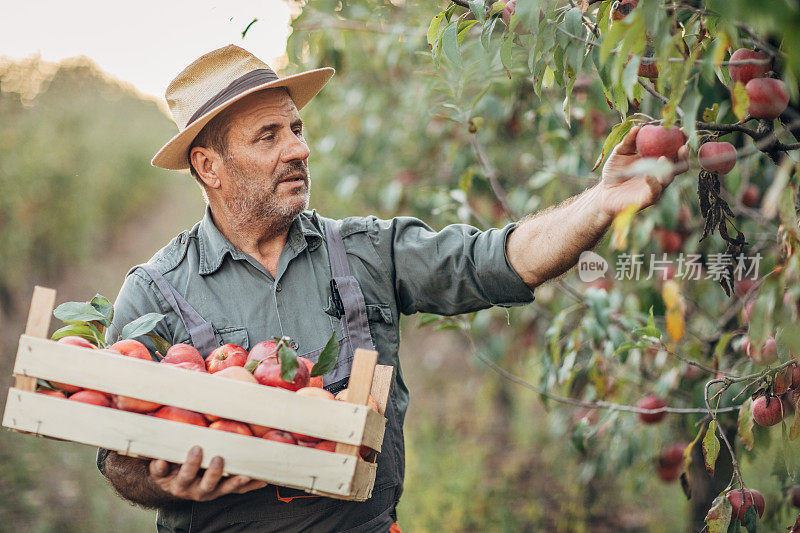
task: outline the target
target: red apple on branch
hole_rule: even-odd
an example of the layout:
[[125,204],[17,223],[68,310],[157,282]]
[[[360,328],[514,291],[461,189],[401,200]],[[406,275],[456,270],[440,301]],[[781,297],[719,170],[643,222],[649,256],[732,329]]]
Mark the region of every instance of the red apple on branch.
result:
[[[771,69],[769,63],[758,64],[757,62],[750,64],[729,64],[729,72],[733,83],[740,82],[746,85],[751,79],[764,77]],[[741,48],[734,51],[730,58],[732,62],[747,60],[769,60],[769,56],[763,53],[748,49]]]
[[763,516],[765,508],[765,501],[763,495],[758,491],[754,489],[738,489],[727,493],[727,497],[732,506],[732,518],[738,519],[744,526],[745,522],[745,515],[748,509],[751,505],[755,505],[759,517]]
[[[636,405],[637,408],[652,410],[660,409],[666,407],[666,403],[659,397],[652,395],[639,400]],[[638,416],[641,421],[646,424],[651,424],[659,422],[666,416],[666,412],[661,412],[659,413],[639,413]]]
[[702,145],[698,152],[698,158],[701,167],[709,172],[714,172],[718,174],[724,175],[728,173],[735,167],[737,154],[735,147],[730,143],[726,142],[707,142]]
[[779,398],[764,396],[760,396],[753,401],[752,407],[753,419],[758,425],[766,427],[774,426],[782,421],[784,417],[784,407],[782,402]]
[[783,81],[770,78],[756,78],[749,81],[745,87],[749,100],[748,112],[751,117],[762,119],[774,119],[781,115],[788,105],[789,99],[789,94]]
[[672,161],[676,161],[678,156],[678,151],[685,142],[685,136],[682,130],[676,126],[671,126],[668,130],[660,125],[649,124],[641,127],[636,137],[636,146],[637,152],[641,157],[650,158],[657,158],[663,156]]

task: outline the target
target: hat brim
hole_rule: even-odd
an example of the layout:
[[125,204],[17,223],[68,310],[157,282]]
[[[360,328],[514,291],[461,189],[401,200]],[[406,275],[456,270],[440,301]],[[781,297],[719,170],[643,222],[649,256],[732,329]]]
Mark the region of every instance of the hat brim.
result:
[[192,142],[206,124],[226,108],[243,98],[255,92],[271,88],[286,87],[297,109],[301,109],[321,90],[334,74],[335,70],[329,67],[325,67],[292,75],[248,89],[207,112],[171,139],[156,153],[151,162],[153,166],[170,170],[189,170],[188,152]]

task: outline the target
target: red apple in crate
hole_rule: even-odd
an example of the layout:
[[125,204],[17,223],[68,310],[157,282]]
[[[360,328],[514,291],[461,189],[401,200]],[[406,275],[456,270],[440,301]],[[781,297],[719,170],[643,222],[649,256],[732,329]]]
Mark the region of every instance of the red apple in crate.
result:
[[277,347],[277,342],[272,340],[268,341],[262,341],[255,345],[250,351],[247,357],[247,361],[255,360],[262,361],[266,359],[270,359],[274,362],[278,362]]
[[727,493],[727,497],[732,506],[732,518],[738,519],[744,526],[745,522],[745,515],[748,509],[751,505],[755,505],[759,517],[762,517],[765,509],[765,501],[763,495],[758,491],[754,489],[736,489]]
[[118,395],[114,396],[112,401],[115,408],[127,411],[141,413],[147,413],[152,412],[160,408],[164,404],[123,396]]
[[[249,383],[258,384],[258,382],[253,375],[242,367],[238,366],[231,366],[214,373],[214,376],[237,380]],[[204,416],[211,422],[222,419],[218,416],[204,413]],[[270,428],[264,428],[265,431]],[[258,428],[262,426],[254,426]]]
[[[347,402],[349,397],[349,389],[344,389],[338,393],[335,397],[336,400],[343,401]],[[367,405],[376,412],[380,414],[380,410],[378,405],[375,399],[371,395],[368,397],[368,401]]]
[[283,388],[291,391],[295,391],[308,386],[310,378],[308,368],[299,362],[296,371],[294,379],[290,382],[284,381],[281,376],[281,364],[268,360],[264,360],[259,364],[254,373],[254,375],[260,384],[268,386]]
[[336,446],[336,442],[328,440],[323,440],[318,442],[314,446],[314,448],[321,450],[332,452],[335,452]]
[[164,363],[180,363],[187,362],[203,366],[205,369],[205,360],[197,349],[190,345],[183,343],[172,345],[169,349],[161,362]]
[[[762,64],[755,63],[753,64],[732,64],[728,67],[731,78],[734,83],[740,82],[746,85],[751,79],[764,77],[771,69],[770,64],[767,62]],[[729,61],[755,60],[767,60],[770,58],[766,54],[745,48],[741,48],[734,51]]]
[[45,390],[41,390],[37,391],[37,393],[59,398],[64,399],[68,398],[67,397],[65,393],[59,390],[51,390],[43,389]]
[[[311,396],[326,399],[335,400],[334,395],[325,389],[316,387],[309,386],[297,390],[296,393],[300,395]],[[311,443],[316,443],[322,439],[315,437],[302,434],[301,433],[291,432],[292,435],[299,441]]]
[[207,425],[206,421],[202,414],[197,412],[171,406],[165,406],[151,414],[155,417],[194,425],[206,427]]
[[269,440],[291,444],[297,444],[297,442],[291,434],[287,432],[275,429],[271,429],[265,433],[262,438]]
[[257,437],[262,437],[268,432],[274,428],[248,423],[248,426],[252,434]]
[[211,423],[208,428],[235,433],[248,436],[253,436],[253,434],[245,423],[226,419],[220,419]]
[[187,370],[199,372],[203,373],[207,373],[205,365],[201,365],[193,362],[167,363],[162,363],[162,364]]
[[149,351],[146,346],[142,343],[133,339],[124,339],[113,344],[108,348],[115,350],[123,355],[149,361],[153,361]]
[[108,395],[98,391],[90,390],[83,390],[72,394],[69,398],[70,400],[106,407],[111,407],[112,405],[111,400]]
[[238,366],[243,367],[247,360],[248,354],[246,350],[238,345],[230,344],[225,344],[213,350],[205,360],[206,368],[209,373],[215,373],[225,368],[233,366]]
[[[66,344],[89,349],[97,349],[97,347],[84,338],[76,336],[65,336],[55,341],[61,344]],[[56,388],[63,391],[68,394],[74,393],[83,390],[83,388],[78,386],[52,381],[50,381],[51,385]]]
[[[310,377],[309,386],[314,387],[323,388],[323,380],[322,376],[317,376],[315,377]],[[298,361],[306,365],[310,374],[315,363],[304,357],[298,356]]]
[[748,95],[749,101],[748,112],[753,118],[770,119],[777,118],[787,108],[789,100],[789,95],[784,83],[780,80],[769,78],[755,78],[747,83],[745,87]]

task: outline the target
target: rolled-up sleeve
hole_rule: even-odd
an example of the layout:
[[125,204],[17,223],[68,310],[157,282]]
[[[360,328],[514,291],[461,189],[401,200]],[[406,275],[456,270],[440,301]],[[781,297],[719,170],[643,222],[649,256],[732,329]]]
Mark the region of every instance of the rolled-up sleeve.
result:
[[450,225],[437,232],[418,219],[407,217],[398,217],[390,220],[369,219],[367,228],[380,254],[391,257],[398,306],[403,313],[427,312],[445,315],[452,315],[470,312],[494,306],[518,306],[531,302],[534,298],[532,289],[527,286],[509,262],[506,251],[507,236],[517,227],[514,223],[500,229],[481,230],[465,224]]

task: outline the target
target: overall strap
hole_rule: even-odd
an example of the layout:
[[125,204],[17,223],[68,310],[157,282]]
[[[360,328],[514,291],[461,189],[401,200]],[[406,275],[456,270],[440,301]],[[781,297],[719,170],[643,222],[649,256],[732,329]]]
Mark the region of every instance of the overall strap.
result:
[[131,274],[135,269],[140,268],[148,274],[171,307],[181,319],[191,339],[192,345],[203,354],[208,354],[219,345],[216,338],[212,324],[204,319],[189,303],[163,276],[159,271],[149,264],[145,263],[132,268],[127,275]]
[[349,338],[351,349],[361,348],[375,350],[370,332],[364,297],[359,284],[351,274],[338,222],[328,218],[324,219],[330,265],[334,286],[339,294],[344,312],[342,318],[343,335]]

